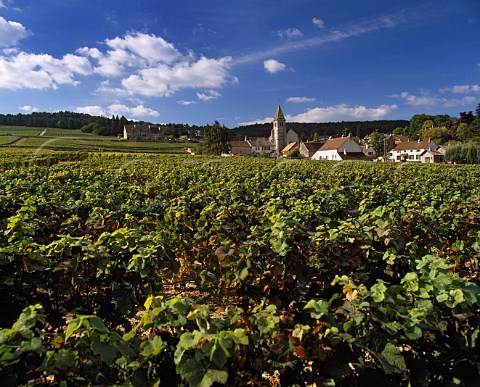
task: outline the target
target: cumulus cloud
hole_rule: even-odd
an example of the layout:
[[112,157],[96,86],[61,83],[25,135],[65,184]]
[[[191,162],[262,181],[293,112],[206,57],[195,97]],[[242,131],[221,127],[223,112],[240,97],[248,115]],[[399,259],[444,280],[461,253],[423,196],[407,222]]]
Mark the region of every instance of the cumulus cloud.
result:
[[[358,106],[350,106],[346,104],[339,104],[339,105],[328,107],[318,107],[310,109],[303,113],[296,115],[287,115],[286,120],[290,122],[326,122],[376,120],[386,119],[393,111],[397,109],[397,105],[381,105],[377,107],[369,108],[360,105]],[[273,117],[266,117],[266,118],[240,123],[240,125],[246,125],[258,123],[267,123],[273,121]]]
[[30,34],[26,28],[20,23],[12,21],[8,21],[2,17],[0,17],[0,47],[4,47],[13,46],[17,44],[20,40],[26,38]]
[[443,98],[435,96],[428,94],[424,94],[419,96],[411,94],[407,92],[401,92],[403,93],[394,94],[389,97],[400,99],[404,101],[408,105],[419,107],[436,107],[434,106],[453,107],[467,105],[475,102],[477,100],[471,96],[466,96],[462,98]]
[[212,100],[216,99],[222,96],[218,91],[214,90],[209,90],[204,93],[198,93],[196,94],[199,100],[206,102]]
[[0,56],[0,88],[15,90],[26,88],[35,89],[56,89],[60,85],[68,84],[75,85],[79,83],[74,76],[79,75],[87,75],[92,73],[92,69],[88,59],[70,54],[65,55],[62,59],[57,59],[47,54],[39,55],[21,52],[8,56]]
[[316,26],[320,28],[323,28],[324,26],[324,21],[322,19],[318,18],[313,18],[312,21],[312,23]]
[[440,89],[440,92],[449,92],[459,94],[463,94],[480,93],[480,85],[457,85],[453,86],[453,87]]
[[377,107],[369,108],[361,105],[355,106],[350,106],[346,104],[339,104],[339,105],[328,107],[318,107],[309,109],[304,113],[292,116],[287,116],[286,119],[291,122],[325,122],[367,120],[378,120],[387,118],[397,107],[396,105],[381,105]]
[[96,116],[104,116],[108,117],[112,115],[125,116],[129,118],[158,117],[160,115],[158,111],[146,107],[141,105],[130,107],[123,104],[117,103],[105,107],[94,105],[79,107],[74,111],[81,113],[84,113]]
[[291,38],[299,37],[303,36],[303,34],[299,29],[295,28],[289,28],[287,29],[274,31],[275,34],[282,38],[284,37]]
[[263,62],[264,68],[267,72],[274,74],[278,72],[286,70],[286,65],[276,60],[272,59],[268,59]]
[[33,106],[28,105],[24,105],[24,106],[19,107],[19,109],[28,113],[34,112],[38,112],[38,108]]
[[137,74],[132,75],[122,80],[122,85],[130,94],[134,94],[153,97],[156,96],[168,96],[181,89],[194,88],[219,88],[231,83],[237,82],[237,79],[229,74],[231,58],[227,57],[216,59],[210,59],[202,56],[200,59],[192,62],[184,61],[177,64],[171,67],[165,64],[161,64],[157,66],[140,70]]
[[394,94],[389,97],[401,99],[407,104],[413,106],[434,106],[438,104],[438,99],[434,97],[428,95],[424,95],[420,96],[413,95],[407,92],[401,92],[403,93]]
[[78,107],[74,110],[78,113],[82,113],[87,114],[94,116],[107,116],[106,109],[105,111],[103,107],[96,105],[89,105],[91,106],[86,106]]
[[77,50],[78,54],[90,57],[98,61],[98,65],[94,68],[96,72],[106,77],[114,77],[123,75],[129,69],[144,68],[156,65],[160,63],[170,64],[182,57],[181,53],[170,43],[160,37],[153,35],[136,32],[132,32],[122,37],[116,37],[112,39],[106,39],[104,43],[107,49],[104,54],[97,48],[84,47]]
[[315,98],[303,97],[290,97],[286,99],[287,104],[288,103],[297,103],[314,102],[315,100]]

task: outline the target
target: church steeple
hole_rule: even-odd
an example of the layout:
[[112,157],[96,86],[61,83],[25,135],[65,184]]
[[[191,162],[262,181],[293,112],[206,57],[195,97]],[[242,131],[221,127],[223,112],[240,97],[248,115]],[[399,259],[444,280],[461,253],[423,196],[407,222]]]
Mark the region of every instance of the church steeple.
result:
[[281,108],[279,104],[274,118],[274,121],[285,121],[285,117],[284,116]]
[[272,139],[275,146],[275,151],[278,157],[280,156],[282,151],[287,144],[286,127],[286,121],[283,113],[281,109],[280,105],[278,105],[276,113],[273,122]]

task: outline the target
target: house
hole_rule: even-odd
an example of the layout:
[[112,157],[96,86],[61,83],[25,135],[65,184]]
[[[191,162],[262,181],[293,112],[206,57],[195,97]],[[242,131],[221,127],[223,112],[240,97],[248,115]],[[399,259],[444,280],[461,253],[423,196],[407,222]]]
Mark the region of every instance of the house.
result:
[[233,155],[244,156],[250,155],[252,151],[252,147],[250,143],[246,139],[242,141],[230,141],[231,151],[229,152]]
[[310,142],[301,142],[300,145],[300,154],[306,158],[310,159],[315,153],[317,151],[323,146],[324,142],[318,142],[312,141]]
[[142,125],[134,123],[134,124],[124,126],[123,139],[127,140],[138,141],[157,141],[163,139],[163,133],[159,127],[155,127],[148,125]]
[[260,138],[256,137],[258,138],[254,138],[247,140],[251,146],[251,152],[254,154],[263,154],[267,155],[271,157],[275,157],[277,153],[277,149],[275,144],[270,141],[269,139],[264,138]]
[[299,148],[299,146],[298,142],[290,142],[283,150],[282,148],[281,154],[282,152],[282,156],[286,156],[292,151]]
[[365,160],[365,155],[363,154],[361,145],[351,136],[343,136],[345,137],[334,138],[328,139],[325,143],[311,158],[315,160]]
[[430,151],[424,151],[421,156],[421,162],[424,163],[439,163],[444,162],[444,154],[436,150],[432,150]]
[[431,151],[436,150],[437,147],[434,142],[429,140],[425,141],[420,141],[420,139],[417,141],[399,142],[395,147],[389,154],[390,156],[390,160],[397,162],[405,161],[412,162],[422,162],[422,154]]
[[372,157],[375,156],[376,152],[374,148],[371,146],[367,144],[363,144],[365,145],[362,145],[362,151],[364,155],[368,157]]

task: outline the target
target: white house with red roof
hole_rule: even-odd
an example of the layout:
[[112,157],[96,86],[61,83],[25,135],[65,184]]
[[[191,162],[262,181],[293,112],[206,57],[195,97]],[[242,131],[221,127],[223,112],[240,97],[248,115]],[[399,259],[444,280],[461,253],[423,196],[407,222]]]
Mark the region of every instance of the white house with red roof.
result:
[[[415,141],[401,142],[397,143],[395,147],[390,153],[390,160],[396,162],[400,162],[404,161],[411,162],[439,162],[440,158],[439,156],[439,152],[436,152],[437,147],[435,143],[431,140],[423,141],[417,140],[419,141]],[[428,151],[430,154],[422,158]]]
[[339,161],[344,160],[364,160],[365,156],[362,150],[362,146],[351,136],[347,136],[343,137],[335,138],[328,139],[322,147],[317,151],[314,154],[311,158],[313,160],[335,160]]

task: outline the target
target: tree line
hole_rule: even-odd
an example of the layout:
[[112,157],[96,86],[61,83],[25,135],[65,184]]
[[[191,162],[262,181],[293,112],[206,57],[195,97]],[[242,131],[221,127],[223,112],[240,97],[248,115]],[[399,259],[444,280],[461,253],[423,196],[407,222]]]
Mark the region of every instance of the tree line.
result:
[[[117,136],[123,134],[124,125],[133,124],[133,121],[127,119],[123,116],[114,115],[110,118],[99,116],[94,116],[84,113],[64,111],[50,113],[48,112],[35,112],[28,114],[0,114],[0,126],[7,126],[42,127],[48,128],[79,129],[87,133],[93,133],[98,135],[113,136]],[[154,124],[150,122],[140,121],[136,121],[135,123],[139,125],[151,125],[159,127],[164,133],[166,137],[170,136],[176,138],[186,135],[192,138],[198,138],[202,137],[206,126],[198,126],[194,125],[173,123],[161,124]]]
[[[292,122],[287,123],[287,130],[293,129],[302,141],[311,140],[315,137],[319,138],[338,137],[342,135],[346,135],[351,134],[358,137],[363,137],[376,130],[383,133],[391,133],[397,128],[403,128],[408,126],[409,121],[405,120],[377,120],[373,121],[349,121],[318,123],[302,123]],[[241,126],[232,129],[232,133],[234,137],[240,139],[245,136],[250,137],[268,137],[272,129],[272,123],[265,123],[261,124],[256,124]]]

